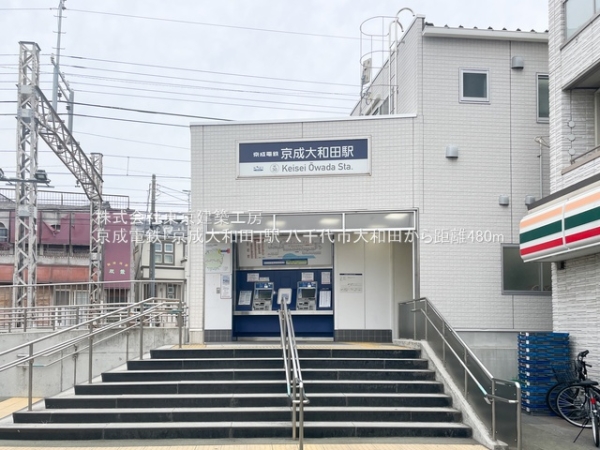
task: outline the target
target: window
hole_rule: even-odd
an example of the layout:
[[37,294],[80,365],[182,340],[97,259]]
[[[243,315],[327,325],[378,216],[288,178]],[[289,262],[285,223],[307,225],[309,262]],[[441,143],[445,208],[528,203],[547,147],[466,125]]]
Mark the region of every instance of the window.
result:
[[88,291],[76,290],[74,293],[74,297],[75,305],[81,306],[82,305],[86,305],[90,303],[90,295]]
[[169,299],[175,299],[176,297],[177,289],[176,285],[172,284],[167,284],[166,287],[166,298]]
[[113,303],[111,304],[120,303],[127,303],[128,297],[128,290],[124,289],[107,289],[103,292],[105,292],[105,297],[106,303]]
[[465,102],[489,102],[488,70],[461,70],[460,77],[460,101]]
[[520,249],[518,245],[504,245],[502,248],[502,290],[503,294],[520,294],[524,295],[535,294],[551,294],[551,274],[550,263],[539,263],[531,262],[525,263],[520,256]]
[[382,115],[388,115],[390,111],[389,110],[389,97],[387,97],[382,103],[379,107],[379,114]]
[[3,223],[0,222],[0,243],[7,243],[8,241],[8,230]]
[[68,249],[66,245],[46,244],[48,245],[44,245],[44,256],[68,256]]
[[590,21],[596,14],[600,13],[600,0],[568,0],[565,4],[566,26],[566,38],[568,39],[574,35],[577,31]]
[[538,122],[548,122],[549,118],[549,79],[548,75],[544,74],[537,74],[537,118]]
[[155,247],[155,264],[161,264],[174,265],[174,244],[166,242],[162,243],[154,243]]

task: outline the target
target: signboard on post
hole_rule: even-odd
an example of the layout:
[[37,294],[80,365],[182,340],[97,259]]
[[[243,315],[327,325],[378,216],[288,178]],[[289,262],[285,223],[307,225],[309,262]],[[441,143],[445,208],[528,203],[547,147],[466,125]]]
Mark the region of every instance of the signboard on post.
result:
[[347,175],[370,174],[371,167],[369,138],[356,138],[352,139],[319,139],[292,141],[239,143],[238,154],[238,176],[243,178],[252,177],[278,177],[328,175]]

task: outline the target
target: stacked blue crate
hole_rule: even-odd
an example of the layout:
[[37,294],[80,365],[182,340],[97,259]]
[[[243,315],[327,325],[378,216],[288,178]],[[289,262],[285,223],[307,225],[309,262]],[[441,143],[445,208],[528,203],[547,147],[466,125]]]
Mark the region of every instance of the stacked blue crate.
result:
[[552,368],[553,366],[566,365],[570,362],[569,333],[539,332],[520,332],[518,338],[519,379],[522,390],[522,409],[531,414],[551,414],[546,404],[546,393],[556,382]]

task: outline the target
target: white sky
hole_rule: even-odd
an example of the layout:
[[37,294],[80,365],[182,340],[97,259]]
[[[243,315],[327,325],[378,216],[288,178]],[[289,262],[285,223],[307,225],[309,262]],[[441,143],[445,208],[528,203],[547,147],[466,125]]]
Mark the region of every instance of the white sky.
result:
[[[74,117],[74,134],[86,153],[104,153],[104,190],[106,194],[130,195],[132,209],[146,212],[151,174],[156,173],[159,187],[158,208],[162,212],[186,210],[190,177],[189,123],[204,121],[201,116],[235,120],[276,120],[288,118],[320,118],[348,116],[359,95],[361,44],[360,24],[374,16],[394,16],[402,7],[409,7],[435,25],[544,31],[547,27],[547,0],[293,0],[86,0],[66,0],[63,24],[61,68],[75,92],[75,102],[109,107],[75,106],[76,114],[179,125],[179,127],[110,120],[90,117]],[[50,55],[56,52],[57,8],[60,0],[0,0],[0,166],[9,177],[15,174],[17,72],[19,41],[34,41],[41,47],[41,86],[47,97],[51,98],[51,76]],[[39,168],[47,171],[56,191],[83,192],[76,188],[74,178],[40,139],[39,148]],[[110,109],[114,107],[164,112],[194,116],[199,118],[178,117]],[[402,12],[400,19],[405,26],[411,22],[410,14]],[[381,20],[367,22],[380,33]],[[367,41],[362,41],[363,54],[368,47]]]

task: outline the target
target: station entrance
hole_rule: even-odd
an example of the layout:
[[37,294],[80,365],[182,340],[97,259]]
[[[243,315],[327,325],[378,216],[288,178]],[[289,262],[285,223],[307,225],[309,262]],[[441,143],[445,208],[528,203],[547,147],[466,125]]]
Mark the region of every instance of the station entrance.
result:
[[280,302],[283,294],[292,316],[297,337],[331,340],[360,338],[372,334],[378,337],[392,335],[395,299],[411,299],[414,294],[415,267],[414,260],[416,242],[411,235],[415,229],[415,211],[410,211],[313,214],[273,214],[250,230],[234,229],[213,225],[208,234],[228,238],[205,243],[205,317],[208,342],[214,335],[220,340],[233,340],[278,337]]

